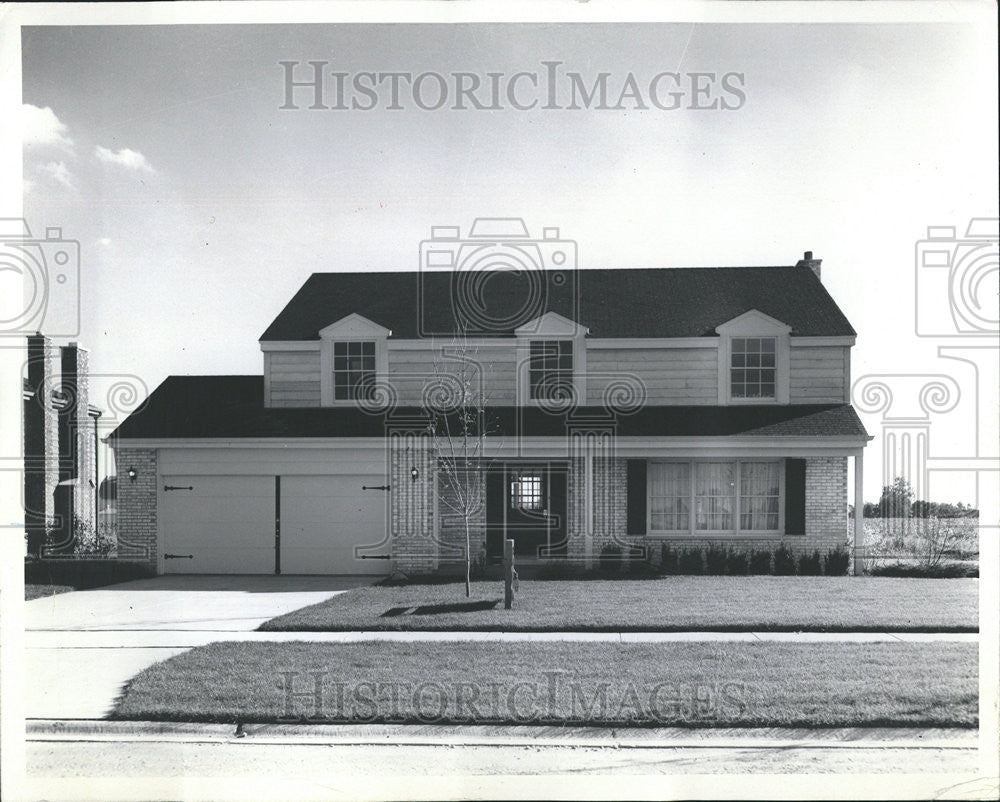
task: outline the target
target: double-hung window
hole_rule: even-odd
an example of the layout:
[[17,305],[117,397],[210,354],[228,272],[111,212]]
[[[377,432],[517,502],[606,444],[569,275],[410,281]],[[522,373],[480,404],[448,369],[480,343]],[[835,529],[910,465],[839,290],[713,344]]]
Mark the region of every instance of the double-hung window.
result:
[[574,380],[573,367],[573,342],[569,340],[532,340],[529,347],[529,397],[533,400],[560,400],[572,397]]
[[774,399],[776,391],[776,337],[732,337],[731,342],[730,383],[731,397],[743,399]]
[[362,400],[366,398],[375,381],[375,373],[376,349],[374,341],[338,341],[333,344],[334,399],[339,400]]
[[684,461],[650,461],[648,471],[649,532],[654,533],[696,536],[700,534],[723,533],[743,534],[776,533],[781,525],[781,462],[776,460]]

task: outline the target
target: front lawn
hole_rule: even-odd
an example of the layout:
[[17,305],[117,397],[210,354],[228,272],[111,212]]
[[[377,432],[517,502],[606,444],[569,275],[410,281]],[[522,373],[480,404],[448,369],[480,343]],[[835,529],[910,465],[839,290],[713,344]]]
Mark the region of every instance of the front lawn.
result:
[[612,580],[522,581],[511,611],[503,610],[503,584],[499,581],[473,582],[471,599],[466,599],[462,583],[362,587],[263,623],[260,630],[338,631],[368,630],[637,631],[978,631],[978,580],[865,577],[756,577],[677,576],[642,580]]
[[128,683],[111,716],[116,719],[264,723],[405,723],[777,727],[902,726],[975,727],[978,708],[977,645],[956,643],[694,643],[630,644],[563,642],[368,642],[350,644],[238,642],[214,643],[177,656],[146,669]]

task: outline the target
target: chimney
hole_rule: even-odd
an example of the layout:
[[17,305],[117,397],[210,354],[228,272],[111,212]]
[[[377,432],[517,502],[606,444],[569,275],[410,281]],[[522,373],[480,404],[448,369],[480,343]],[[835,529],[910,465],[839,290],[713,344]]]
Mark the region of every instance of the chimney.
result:
[[814,259],[812,251],[805,251],[803,259],[799,260],[795,267],[805,267],[811,269],[819,280],[821,278],[821,269],[822,259]]
[[93,467],[94,449],[91,440],[89,410],[89,353],[75,342],[61,348],[61,375],[62,406],[59,416],[60,458],[60,480],[62,495],[57,503],[59,518],[67,524],[63,534],[69,544],[73,533],[75,520],[84,523],[93,521],[93,494],[89,486],[93,481],[94,474]]
[[57,413],[53,407],[51,395],[56,378],[54,353],[50,340],[40,333],[27,337],[27,383],[24,405],[24,491],[25,527],[28,540],[28,553],[40,556],[48,527],[55,516],[54,499],[59,478],[58,469],[59,450]]

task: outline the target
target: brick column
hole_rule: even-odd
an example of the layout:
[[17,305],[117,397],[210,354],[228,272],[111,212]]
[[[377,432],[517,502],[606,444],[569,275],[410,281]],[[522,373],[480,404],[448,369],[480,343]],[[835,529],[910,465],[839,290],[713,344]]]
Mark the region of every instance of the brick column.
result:
[[[157,539],[157,453],[155,449],[141,449],[115,446],[115,454],[117,470],[117,556],[119,560],[141,563],[157,571],[158,544]],[[133,481],[128,475],[131,467],[137,475]]]
[[[390,520],[392,564],[394,569],[409,575],[431,574],[439,568],[439,546],[434,526],[434,487],[436,480],[436,461],[431,437],[427,430],[426,418],[415,421],[389,421],[387,425],[390,471]],[[415,479],[411,473],[415,467],[418,475]]]

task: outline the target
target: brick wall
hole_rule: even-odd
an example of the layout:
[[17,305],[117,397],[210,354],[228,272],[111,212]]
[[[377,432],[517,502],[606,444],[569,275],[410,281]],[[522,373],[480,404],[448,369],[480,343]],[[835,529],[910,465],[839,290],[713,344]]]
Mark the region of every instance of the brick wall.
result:
[[818,457],[806,459],[806,531],[804,549],[810,551],[817,549],[821,552],[844,545],[846,541],[845,533],[847,508],[847,457]]
[[[157,566],[158,545],[157,540],[157,453],[155,449],[115,447],[117,471],[117,501],[118,559],[147,565],[155,570]],[[134,468],[137,474],[134,482],[128,476],[129,468]]]

